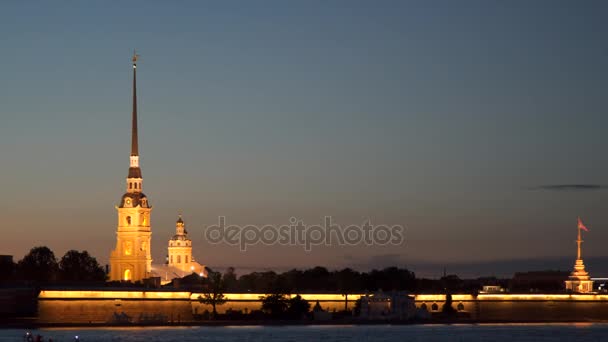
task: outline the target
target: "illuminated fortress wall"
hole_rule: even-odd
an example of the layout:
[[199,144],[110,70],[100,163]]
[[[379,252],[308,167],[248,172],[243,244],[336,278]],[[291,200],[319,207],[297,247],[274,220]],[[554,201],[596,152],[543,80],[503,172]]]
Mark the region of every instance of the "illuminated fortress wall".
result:
[[[42,290],[39,296],[38,307],[38,320],[42,323],[98,323],[121,323],[121,319],[135,323],[154,323],[189,322],[194,320],[194,315],[212,311],[211,306],[202,304],[198,300],[200,293],[155,291],[60,291]],[[608,295],[583,294],[577,295],[559,294],[551,295],[533,294],[527,295],[505,294],[481,294],[477,296],[467,295],[452,295],[453,307],[472,320],[527,322],[589,321],[608,320]],[[230,310],[248,312],[261,309],[259,297],[264,294],[226,294],[228,301],[223,305],[217,307],[219,314]],[[330,311],[339,311],[344,309],[344,296],[337,294],[302,294],[303,298],[309,301],[312,307],[318,300],[323,309]],[[415,295],[415,303],[417,308],[425,307],[431,313],[440,312],[445,300],[445,295],[429,294]],[[352,294],[349,298],[348,306],[351,310],[360,295]]]
[[193,320],[189,292],[122,291],[43,291],[39,294],[38,307],[38,323],[72,323],[117,324],[129,322],[134,323],[154,323],[189,322]]
[[[608,320],[608,295],[586,294],[481,294],[477,296],[467,295],[452,295],[453,308],[467,315],[473,320],[492,321],[523,321],[530,322],[589,321]],[[429,312],[440,312],[445,301],[445,295],[416,295],[415,302],[417,308],[426,307]]]

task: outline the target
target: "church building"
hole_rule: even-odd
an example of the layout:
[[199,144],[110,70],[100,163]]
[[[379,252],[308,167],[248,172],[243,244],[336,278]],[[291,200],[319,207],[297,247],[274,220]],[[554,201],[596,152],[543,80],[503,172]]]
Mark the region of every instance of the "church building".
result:
[[589,231],[586,226],[585,226],[580,218],[578,218],[578,237],[576,241],[577,245],[577,258],[574,265],[574,269],[569,277],[569,279],[565,281],[565,286],[567,291],[578,293],[589,293],[593,292],[593,282],[585,268],[582,257],[581,250],[581,245],[583,241],[581,237],[581,230]]
[[143,179],[139,162],[137,106],[136,74],[138,55],[134,54],[132,58],[133,77],[131,149],[128,175],[126,179],[126,190],[117,207],[118,215],[115,249],[110,253],[110,281],[128,281],[135,282],[154,277],[161,278],[161,283],[168,283],[174,278],[182,277],[194,273],[204,276],[206,275],[204,266],[195,261],[192,255],[192,242],[188,237],[184,222],[180,216],[176,224],[176,234],[169,240],[167,260],[165,264],[152,265],[151,248],[151,227],[150,216],[152,207],[143,191]]
[[140,281],[151,276],[151,265],[152,261],[150,249],[151,233],[150,217],[151,207],[146,196],[143,192],[143,179],[139,162],[137,117],[136,67],[138,55],[134,54],[132,59],[133,75],[133,97],[130,165],[126,182],[126,191],[117,207],[118,215],[116,248],[110,254],[110,281]]

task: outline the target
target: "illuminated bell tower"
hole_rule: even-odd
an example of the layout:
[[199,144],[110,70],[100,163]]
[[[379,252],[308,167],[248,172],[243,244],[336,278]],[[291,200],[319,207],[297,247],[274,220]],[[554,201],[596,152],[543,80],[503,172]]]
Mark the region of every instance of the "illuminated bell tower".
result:
[[593,292],[593,280],[591,280],[589,275],[585,268],[582,257],[581,249],[581,245],[583,241],[581,235],[581,229],[588,230],[586,229],[579,217],[578,222],[578,236],[576,241],[577,245],[577,258],[574,265],[574,269],[569,277],[565,282],[565,286],[567,291],[579,293],[588,293]]
[[168,242],[168,266],[178,271],[174,273],[184,276],[193,273],[199,274],[201,276],[206,276],[206,271],[204,266],[195,261],[192,252],[192,242],[188,237],[188,233],[181,215],[180,214],[176,224],[176,233]]
[[116,247],[110,254],[110,281],[140,281],[151,276],[151,260],[150,243],[151,239],[150,216],[151,208],[147,199],[142,190],[143,180],[139,163],[137,117],[136,67],[138,56],[135,52],[132,59],[133,73],[133,94],[132,125],[130,164],[126,185],[126,193],[121,197],[120,205],[116,207],[118,212],[117,238]]
[[185,272],[190,271],[192,261],[192,242],[188,237],[184,222],[180,214],[176,224],[176,234],[168,241],[168,264]]

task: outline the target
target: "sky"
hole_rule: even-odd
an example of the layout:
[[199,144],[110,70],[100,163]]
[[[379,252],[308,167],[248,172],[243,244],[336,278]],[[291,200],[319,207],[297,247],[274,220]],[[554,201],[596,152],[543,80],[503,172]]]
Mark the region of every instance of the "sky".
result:
[[[427,276],[440,275],[444,267],[473,275],[532,269],[570,269],[575,255],[576,219],[580,215],[591,231],[585,235],[583,255],[592,258],[608,257],[608,178],[608,82],[608,3],[601,1],[210,1],[7,2],[0,5],[0,218],[0,254],[10,254],[18,261],[32,246],[47,245],[60,257],[69,249],[87,250],[104,265],[114,247],[117,217],[115,208],[124,192],[129,160],[131,93],[131,54],[138,49],[139,141],[144,190],[152,205],[152,251],[155,262],[164,262],[168,237],[173,236],[178,212],[183,213],[198,262],[217,268],[233,266],[238,270],[303,268],[321,265],[331,268],[353,267],[361,270],[396,265]],[[282,225],[294,217],[308,224],[319,224],[328,215],[340,225],[371,223],[405,226],[405,243],[392,246],[319,246],[307,252],[302,246],[256,245],[243,252],[233,245],[208,243],[203,232],[223,215],[230,224]],[[608,276],[606,262],[588,269],[593,276]]]

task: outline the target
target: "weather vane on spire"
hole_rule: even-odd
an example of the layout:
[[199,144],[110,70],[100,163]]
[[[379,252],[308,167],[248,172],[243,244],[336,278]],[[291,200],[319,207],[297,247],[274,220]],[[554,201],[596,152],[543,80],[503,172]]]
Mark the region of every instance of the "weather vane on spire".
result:
[[135,64],[139,58],[139,55],[137,54],[135,48],[134,51],[132,59],[132,62]]

